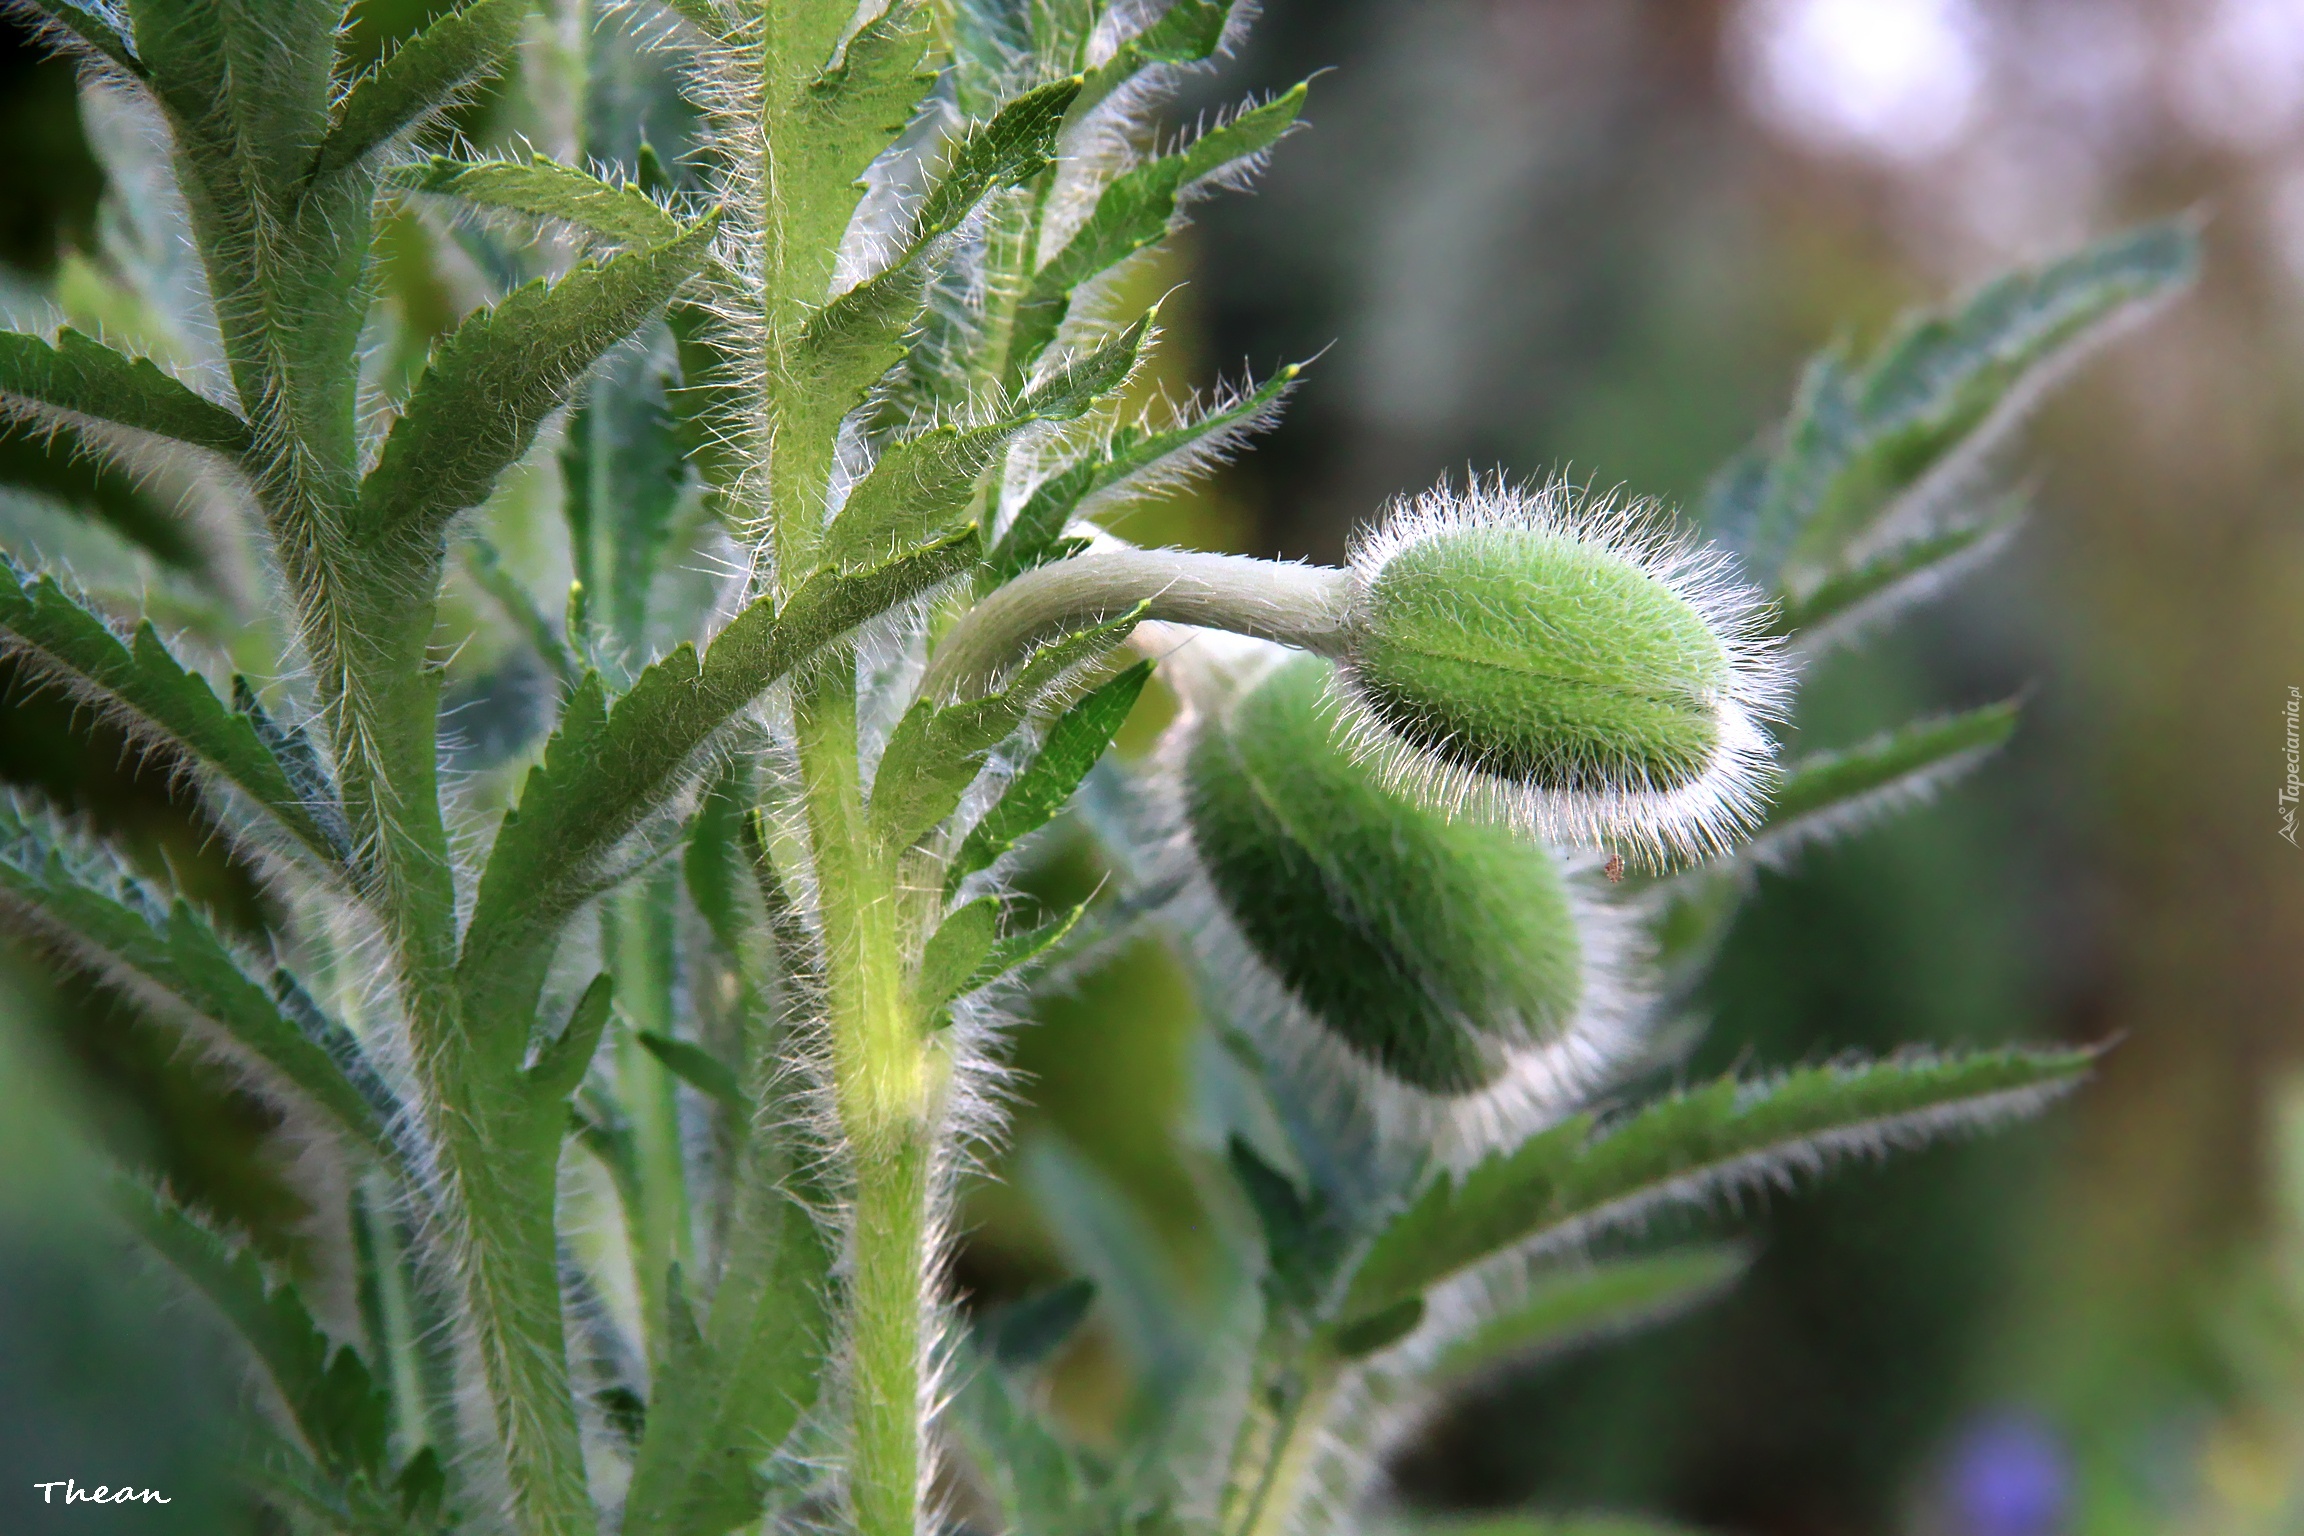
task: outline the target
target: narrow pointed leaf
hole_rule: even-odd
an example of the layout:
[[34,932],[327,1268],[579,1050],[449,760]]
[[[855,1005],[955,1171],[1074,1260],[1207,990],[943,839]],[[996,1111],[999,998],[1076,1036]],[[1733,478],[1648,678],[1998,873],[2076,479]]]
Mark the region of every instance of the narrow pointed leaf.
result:
[[617,243],[637,247],[661,246],[677,240],[683,231],[679,220],[634,184],[612,185],[586,172],[539,157],[526,162],[499,160],[467,161],[437,156],[407,178],[410,189],[457,199],[479,207],[572,224]]
[[[562,1030],[541,1050],[526,1074],[529,1086],[540,1099],[557,1106],[576,1092],[588,1071],[611,1013],[614,989],[613,973],[603,971],[595,976],[573,1006]],[[557,1112],[552,1121],[557,1126]]]
[[1751,493],[1749,466],[1717,494],[1724,511],[1740,502],[1744,516],[1723,530],[1763,580],[1787,570],[1829,573],[1895,503],[1978,453],[2040,394],[2040,385],[2087,347],[2190,283],[2198,262],[2197,237],[2187,224],[2154,224],[2107,240],[2059,261],[1996,280],[1954,309],[1909,320],[1860,367],[1844,355],[1828,355],[1809,371],[1759,494]]
[[1776,628],[1810,649],[1930,593],[1959,569],[1990,552],[2012,525],[2009,519],[1962,526],[1904,541],[1781,599]]
[[331,178],[454,103],[465,89],[500,68],[516,45],[529,0],[476,0],[438,19],[401,46],[377,70],[354,86],[341,104],[315,159],[313,180]]
[[1853,831],[1900,807],[1923,801],[1946,782],[1965,772],[2014,735],[2020,710],[2012,700],[1947,717],[1913,723],[1846,750],[1813,754],[1792,764],[1772,792],[1766,821],[1755,839],[1754,851],[1763,858],[1778,857],[1801,845]]
[[924,1016],[932,1015],[960,992],[995,944],[1001,907],[997,897],[986,896],[965,904],[945,917],[926,943],[914,975],[912,991],[915,1012]]
[[826,70],[802,87],[786,113],[779,168],[777,224],[798,288],[793,295],[808,303],[820,302],[832,271],[832,261],[858,201],[858,179],[905,127],[932,80],[922,69],[934,36],[931,7],[913,0],[896,0],[849,38]]
[[248,425],[234,411],[203,396],[166,373],[148,358],[133,358],[67,327],[53,345],[36,336],[0,330],[0,394],[41,406],[166,437],[227,454],[239,454],[253,443]]
[[1015,99],[962,139],[921,205],[905,246],[883,270],[838,296],[809,319],[801,341],[804,365],[819,388],[818,415],[842,416],[903,356],[906,338],[919,321],[935,257],[953,230],[993,191],[1024,182],[1050,165],[1067,109],[1080,87],[1077,77],[1044,84]]
[[943,426],[891,445],[849,497],[825,534],[819,556],[826,566],[852,566],[884,559],[891,550],[932,537],[965,517],[975,498],[977,481],[1010,438],[1034,423],[1073,420],[1111,399],[1140,363],[1153,318],[1149,313],[1084,356],[1069,362],[1027,393],[1004,420],[979,428]]
[[725,1107],[740,1112],[746,1108],[745,1098],[735,1073],[717,1058],[696,1044],[648,1031],[636,1031],[633,1037],[674,1076]]
[[945,425],[888,446],[866,478],[856,486],[826,531],[817,556],[825,569],[851,569],[884,561],[892,551],[943,534],[965,522],[975,496],[976,482],[1016,429],[1005,424],[971,429]]
[[1140,661],[1085,695],[1051,726],[1035,758],[1015,778],[963,842],[948,874],[948,890],[966,876],[992,864],[1020,841],[1054,818],[1100,759],[1127,718],[1153,671],[1152,662]]
[[1063,914],[1027,930],[1007,936],[992,944],[953,995],[968,996],[1030,967],[1049,954],[1077,929],[1089,906],[1082,902]]
[[1457,1176],[1443,1176],[1381,1234],[1353,1276],[1345,1321],[1368,1316],[1501,1253],[1569,1242],[1637,1219],[1663,1204],[1704,1199],[1720,1191],[1818,1168],[1838,1156],[1873,1151],[2031,1112],[2074,1085],[2095,1058],[2092,1052],[2007,1050],[1800,1069],[1759,1083],[1723,1081],[1658,1100],[1595,1135],[1590,1117],[1577,1117]]
[[1308,88],[1301,83],[1287,93],[1202,136],[1180,150],[1120,174],[1106,187],[1092,211],[1055,257],[1037,273],[1017,316],[1012,352],[1018,359],[1031,360],[1056,336],[1078,289],[1166,235],[1177,213],[1180,197],[1195,183],[1268,150],[1295,124]]

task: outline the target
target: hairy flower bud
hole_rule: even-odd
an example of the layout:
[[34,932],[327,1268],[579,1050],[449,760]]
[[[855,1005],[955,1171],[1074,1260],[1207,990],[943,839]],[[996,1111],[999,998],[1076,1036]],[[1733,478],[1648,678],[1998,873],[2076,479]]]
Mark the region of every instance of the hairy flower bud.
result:
[[1436,491],[1401,509],[1353,552],[1359,582],[1343,676],[1363,737],[1395,774],[1452,803],[1473,794],[1500,801],[1551,836],[1630,845],[1651,854],[1722,849],[1747,825],[1773,749],[1757,721],[1775,711],[1784,688],[1781,667],[1759,637],[1760,602],[1724,573],[1720,557],[1654,529],[1643,509],[1579,505],[1566,486],[1525,493],[1491,481],[1462,496]]
[[1302,655],[1277,667],[1226,712],[1205,722],[1185,761],[1185,813],[1199,861],[1232,923],[1305,1011],[1358,1057],[1396,1080],[1437,1096],[1457,1096],[1488,1088],[1507,1072],[1516,1053],[1558,1039],[1571,1027],[1584,998],[1585,956],[1564,877],[1552,852],[1497,826],[1450,818],[1379,781],[1336,734],[1327,662]]

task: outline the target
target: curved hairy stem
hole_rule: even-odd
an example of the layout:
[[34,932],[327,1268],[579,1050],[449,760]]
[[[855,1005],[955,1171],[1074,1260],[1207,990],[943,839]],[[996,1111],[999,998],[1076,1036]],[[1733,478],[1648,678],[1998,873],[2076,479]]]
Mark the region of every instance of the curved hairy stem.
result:
[[1144,618],[1227,630],[1337,655],[1346,643],[1354,579],[1349,571],[1174,549],[1101,551],[1043,566],[1009,582],[958,621],[935,653],[921,687],[924,697],[947,697],[981,689],[1044,635],[1085,622],[1108,620],[1144,604]]

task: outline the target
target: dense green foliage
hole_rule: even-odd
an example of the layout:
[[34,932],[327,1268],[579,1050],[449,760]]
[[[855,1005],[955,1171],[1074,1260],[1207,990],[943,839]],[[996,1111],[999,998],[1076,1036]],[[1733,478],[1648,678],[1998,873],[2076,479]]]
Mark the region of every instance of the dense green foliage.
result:
[[[1094,519],[1203,466],[1269,419],[1294,370],[1231,397],[1148,411],[1138,381],[1159,333],[1115,280],[1201,197],[1242,181],[1297,121],[1303,86],[1172,143],[1156,109],[1227,43],[1229,7],[894,1],[868,17],[814,0],[679,0],[640,37],[590,14],[557,56],[520,0],[473,0],[362,71],[332,4],[136,0],[122,11],[52,2],[53,41],[86,59],[91,104],[156,125],[167,177],[119,177],[129,221],[185,234],[200,281],[167,285],[136,250],[110,251],[114,328],[0,335],[18,487],[115,528],[118,564],[158,553],[226,619],[167,638],[107,570],[5,568],[0,647],[189,779],[277,909],[264,949],[26,795],[0,821],[0,907],[11,926],[236,1067],[309,1131],[341,1219],[341,1318],[174,1192],[121,1180],[122,1213],[244,1335],[276,1398],[246,1440],[249,1474],[294,1529],[706,1535],[767,1526],[902,1536],[944,1520],[938,1448],[966,1448],[953,1482],[1020,1530],[1171,1528],[1252,1536],[1354,1522],[1371,1464],[1426,1392],[1507,1355],[1625,1326],[1719,1289],[1740,1261],[1722,1250],[1616,1251],[1649,1212],[2031,1109],[2084,1072],[2085,1052],[2021,1051],[1837,1065],[1638,1098],[1670,993],[1647,959],[1685,976],[1729,919],[1753,865],[1931,788],[2011,730],[1999,706],[1774,771],[1765,725],[1790,689],[1787,658],[1918,592],[1981,542],[1976,454],[2073,347],[2186,279],[2190,236],[2156,228],[2003,284],[1895,334],[1871,363],[1819,362],[1782,434],[1728,471],[1707,514],[1735,561],[1645,510],[1591,507],[1565,487],[1441,489],[1384,523],[1344,572],[1126,547]],[[971,1144],[993,1133],[1001,1028],[1040,970],[1140,922],[1170,934],[1198,966],[1232,1116],[1204,1158],[1226,1214],[1225,1324],[1140,1383],[1114,1449],[1051,1417],[1038,1377],[1107,1296],[1074,1282],[974,1328],[947,1328],[948,1204]],[[1032,838],[1092,779],[1113,886],[1086,909],[1028,922],[1010,888]],[[552,158],[433,154],[458,103],[501,76],[540,124],[571,119]],[[489,681],[532,704],[538,727],[491,743],[450,687],[464,645],[512,656]],[[1105,758],[1159,660],[1185,708],[1146,765]],[[132,502],[109,475],[217,485],[228,527]],[[403,248],[481,292],[427,327]]]

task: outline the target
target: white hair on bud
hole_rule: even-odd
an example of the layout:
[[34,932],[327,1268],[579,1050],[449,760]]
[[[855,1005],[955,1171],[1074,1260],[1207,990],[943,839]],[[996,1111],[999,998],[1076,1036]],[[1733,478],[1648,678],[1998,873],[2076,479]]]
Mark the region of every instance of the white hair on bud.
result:
[[[1166,911],[1200,971],[1222,990],[1220,1010],[1246,1031],[1277,1073],[1302,1087],[1324,1123],[1368,1120],[1380,1155],[1419,1155],[1458,1170],[1519,1143],[1587,1102],[1639,1050],[1653,1000],[1635,984],[1645,967],[1648,945],[1638,908],[1609,894],[1596,856],[1554,848],[1545,850],[1565,865],[1567,895],[1580,946],[1581,993],[1575,1014],[1554,1038],[1517,1044],[1497,1080],[1469,1094],[1441,1094],[1401,1081],[1355,1051],[1298,998],[1242,933],[1198,860],[1183,807],[1184,761],[1202,721],[1226,697],[1244,693],[1295,652],[1271,642],[1196,633],[1183,626],[1139,627],[1166,641],[1195,636],[1169,650],[1162,668],[1185,706],[1157,749],[1161,770],[1143,779],[1161,849],[1145,884],[1175,886]],[[1498,823],[1497,836],[1525,836],[1522,830]]]
[[1777,750],[1765,725],[1786,718],[1794,677],[1781,643],[1769,631],[1769,603],[1736,575],[1728,553],[1691,537],[1653,502],[1592,495],[1564,480],[1517,486],[1498,475],[1472,479],[1460,492],[1445,483],[1410,500],[1395,502],[1381,522],[1357,535],[1348,554],[1361,604],[1386,566],[1405,551],[1436,537],[1488,530],[1524,531],[1564,539],[1622,560],[1657,582],[1695,611],[1726,653],[1729,682],[1709,703],[1716,715],[1717,740],[1705,769],[1694,781],[1677,787],[1624,778],[1596,790],[1554,789],[1465,766],[1394,731],[1356,678],[1354,656],[1344,655],[1333,682],[1349,742],[1390,784],[1457,814],[1489,814],[1554,843],[1616,851],[1653,870],[1679,859],[1731,852],[1760,820]]

